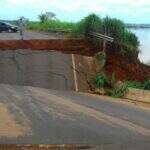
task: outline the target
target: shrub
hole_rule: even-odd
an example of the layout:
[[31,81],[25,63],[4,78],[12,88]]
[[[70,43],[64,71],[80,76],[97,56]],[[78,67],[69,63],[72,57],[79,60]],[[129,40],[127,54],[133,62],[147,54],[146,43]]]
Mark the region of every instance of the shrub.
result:
[[143,89],[148,90],[150,90],[150,79],[146,80],[143,84]]
[[126,44],[134,46],[134,48],[138,48],[139,44],[139,42],[137,36],[133,33],[131,31],[125,30],[123,38],[125,38],[123,40]]
[[79,22],[78,23],[77,27],[79,28],[77,29],[79,33],[84,35],[85,36],[89,36],[89,33],[92,32],[100,32],[101,25],[102,21],[101,20],[98,16],[94,14],[90,14],[90,15],[86,17]]
[[125,24],[121,21],[117,19],[113,18],[111,18],[107,17],[103,19],[102,32],[104,34],[105,34],[114,38],[114,44],[113,42],[114,47],[118,48],[117,51],[122,53],[123,54],[127,54],[134,55],[139,53],[139,48],[138,50],[139,45],[139,42],[137,36],[133,33],[131,31],[127,30]]
[[111,18],[107,17],[103,19],[102,26],[102,33],[107,35],[113,37],[115,41],[119,41],[122,40],[125,29],[125,26],[123,22],[117,19],[113,18]]
[[110,91],[110,95],[113,97],[120,98],[124,97],[124,95],[128,92],[128,88],[127,84],[124,83],[122,86],[118,86],[114,87],[115,88]]
[[132,31],[125,30],[123,37],[123,43],[124,43],[122,48],[126,53],[131,54],[138,54],[140,52],[139,49],[139,45],[140,43],[136,35],[131,32]]
[[108,77],[103,73],[99,73],[101,74],[97,74],[95,80],[95,81],[97,88],[102,88],[107,86],[108,82]]
[[46,14],[42,14],[38,16],[40,20],[41,23],[47,22],[48,20],[48,16]]

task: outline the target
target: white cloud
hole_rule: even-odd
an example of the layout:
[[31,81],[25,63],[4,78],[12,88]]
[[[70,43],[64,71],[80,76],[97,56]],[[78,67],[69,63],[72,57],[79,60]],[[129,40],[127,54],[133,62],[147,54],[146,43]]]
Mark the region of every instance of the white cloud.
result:
[[58,9],[62,11],[71,12],[75,12],[80,10],[84,10],[89,12],[104,13],[106,14],[113,11],[113,10],[124,13],[128,13],[129,12],[133,14],[135,11],[135,9],[142,9],[142,10],[146,9],[146,7],[150,6],[150,0],[93,0],[95,1],[89,0],[62,0],[64,1],[58,0],[0,0],[6,3],[4,4],[14,8],[19,7],[31,7],[32,9],[44,11],[45,10],[49,10],[52,8]]
[[[94,14],[94,12],[98,14],[115,16],[127,16],[125,17],[137,16],[141,14],[150,14],[150,0],[0,0],[1,7],[3,4],[4,6],[0,11],[1,14],[2,11],[6,13],[6,7],[7,9],[7,10],[11,10],[17,14],[17,12],[19,16],[19,10],[24,10],[22,12],[27,9],[32,11],[34,13],[39,13],[47,11],[50,11],[57,10],[59,15],[59,11],[64,12],[66,14],[77,14],[81,13],[81,16],[83,16],[82,13],[83,12],[86,14],[93,12]],[[25,11],[23,15],[24,15],[28,14]],[[142,16],[145,17],[145,16],[146,15]]]
[[103,10],[106,11],[109,7],[113,6],[117,6],[121,5],[125,7],[143,7],[149,5],[150,5],[150,0],[93,0],[95,1],[89,0],[62,0],[64,1],[58,0],[5,0],[5,3],[9,5],[23,7],[21,6],[28,5],[29,7],[31,6],[34,8],[44,8],[53,7],[57,8],[61,10],[72,12],[72,11],[76,11],[83,8],[83,9],[87,9],[93,11]]

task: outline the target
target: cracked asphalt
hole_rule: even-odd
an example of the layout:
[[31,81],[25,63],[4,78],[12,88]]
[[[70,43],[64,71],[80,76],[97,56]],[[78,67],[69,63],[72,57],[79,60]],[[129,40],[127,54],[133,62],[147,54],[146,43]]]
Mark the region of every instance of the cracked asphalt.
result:
[[[3,144],[87,144],[96,145],[100,146],[96,149],[104,148],[102,149],[126,149],[137,150],[148,149],[150,146],[150,110],[136,106],[132,104],[130,105],[115,101],[102,99],[101,97],[89,94],[63,91],[59,91],[40,88],[36,87],[22,86],[14,86],[2,84],[0,86],[0,108],[7,109],[4,115],[2,112],[0,115],[0,143]],[[12,122],[8,122],[3,120],[3,115],[8,116],[5,118],[11,118]],[[13,123],[13,130],[16,131],[16,135],[12,134],[11,129],[12,123]]]

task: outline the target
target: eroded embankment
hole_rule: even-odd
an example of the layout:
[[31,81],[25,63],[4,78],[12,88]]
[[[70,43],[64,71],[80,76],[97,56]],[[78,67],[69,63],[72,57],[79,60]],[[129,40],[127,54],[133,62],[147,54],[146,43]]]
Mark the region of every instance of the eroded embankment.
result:
[[[24,49],[29,50],[27,49],[38,50],[55,50],[60,51],[64,53],[71,53],[88,56],[92,56],[102,48],[94,47],[94,45],[84,39],[50,39],[46,40],[22,40],[24,41],[16,40],[12,40],[8,41],[2,40],[0,42],[0,50],[5,50],[12,49],[10,50]],[[112,52],[107,54],[107,61],[105,69],[107,74],[111,76],[114,72],[117,78],[117,79],[124,80],[128,80],[143,81],[150,78],[150,67],[147,66],[143,64],[138,60],[137,56],[134,57],[122,56],[111,51]]]
[[98,48],[94,46],[91,43],[84,39],[41,39],[34,39],[30,40],[0,40],[0,50],[16,50],[20,49],[27,50],[41,50],[41,51],[45,50],[50,51],[54,50],[63,52],[64,53],[70,53],[83,55],[88,56],[94,55],[95,52],[98,52]]
[[121,56],[121,55],[113,53],[109,53],[111,54],[107,54],[107,61],[106,65],[105,70],[108,75],[112,75],[112,73],[114,73],[117,79],[124,80],[133,80],[142,82],[147,79],[150,79],[150,67],[141,63],[138,59],[139,58],[133,57]]

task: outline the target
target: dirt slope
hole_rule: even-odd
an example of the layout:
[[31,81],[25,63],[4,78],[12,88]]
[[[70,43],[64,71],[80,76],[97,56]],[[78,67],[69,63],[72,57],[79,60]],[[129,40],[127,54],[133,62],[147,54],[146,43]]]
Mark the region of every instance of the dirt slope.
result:
[[108,75],[112,75],[112,73],[115,73],[116,77],[121,80],[131,80],[140,81],[142,82],[147,79],[150,79],[150,67],[141,63],[136,57],[132,57],[122,56],[118,54],[113,53],[109,53],[108,55],[107,53],[107,61],[106,65],[105,70]]

